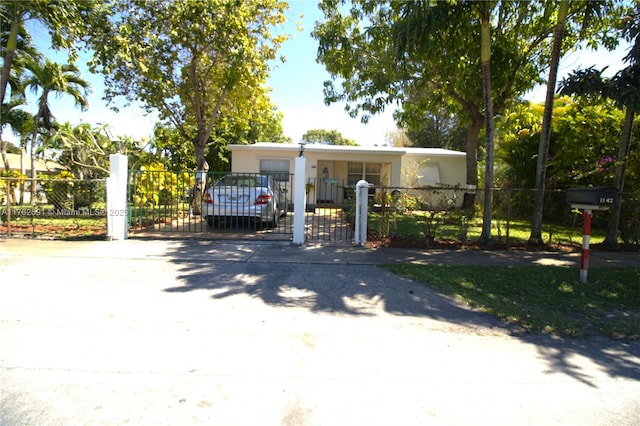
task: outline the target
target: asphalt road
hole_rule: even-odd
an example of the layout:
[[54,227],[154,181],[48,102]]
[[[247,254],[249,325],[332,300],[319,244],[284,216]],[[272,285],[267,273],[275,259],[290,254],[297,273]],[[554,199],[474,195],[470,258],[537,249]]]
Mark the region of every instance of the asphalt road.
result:
[[[146,241],[100,242],[27,241],[0,239],[0,425],[443,425],[565,425],[637,425],[640,421],[640,344],[616,342],[603,339],[576,340],[513,334],[490,316],[471,311],[421,285],[374,266],[383,258],[392,261],[424,261],[430,254],[414,255],[415,259],[402,259],[399,252],[358,250],[347,247],[313,246],[293,247],[283,242]],[[570,262],[576,259],[541,254],[521,255],[511,262]]]

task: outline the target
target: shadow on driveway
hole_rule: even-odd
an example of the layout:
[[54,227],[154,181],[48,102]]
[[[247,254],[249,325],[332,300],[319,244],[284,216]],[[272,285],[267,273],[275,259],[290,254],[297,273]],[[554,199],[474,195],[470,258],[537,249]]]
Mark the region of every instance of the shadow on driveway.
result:
[[548,366],[549,374],[561,372],[592,387],[597,386],[583,366],[585,358],[610,377],[640,380],[640,342],[620,342],[602,338],[580,339],[563,339],[545,335],[518,333],[497,319],[487,314],[476,312],[425,286],[372,265],[348,264],[280,263],[247,260],[248,251],[239,246],[239,256],[229,253],[228,260],[216,259],[210,260],[203,256],[203,245],[186,242],[174,247],[169,254],[171,261],[178,265],[181,273],[176,279],[184,284],[165,289],[169,293],[181,293],[206,290],[214,300],[243,295],[260,300],[268,306],[283,308],[302,308],[310,311],[349,316],[401,316],[425,318],[443,323],[445,330],[483,334],[508,334],[535,347]]

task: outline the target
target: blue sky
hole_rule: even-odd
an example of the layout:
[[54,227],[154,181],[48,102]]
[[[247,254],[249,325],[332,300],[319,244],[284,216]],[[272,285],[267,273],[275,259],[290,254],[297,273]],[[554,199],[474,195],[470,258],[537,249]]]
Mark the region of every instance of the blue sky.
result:
[[[346,137],[366,146],[381,145],[385,144],[385,135],[396,128],[392,116],[393,110],[389,109],[383,114],[374,117],[365,125],[358,119],[352,119],[344,110],[344,104],[324,105],[323,82],[330,77],[322,65],[316,63],[317,42],[310,36],[316,21],[323,18],[316,1],[293,0],[289,2],[290,6],[286,14],[288,20],[281,32],[292,34],[292,38],[283,45],[279,53],[287,58],[285,63],[276,63],[268,83],[272,87],[271,100],[283,114],[284,134],[297,143],[308,129],[338,130]],[[83,122],[94,125],[108,123],[113,137],[131,136],[137,139],[151,136],[155,120],[155,116],[145,116],[143,111],[135,106],[123,109],[116,113],[109,109],[101,99],[104,88],[102,77],[90,74],[84,65],[90,59],[89,54],[83,53],[78,61],[84,77],[93,85],[92,93],[89,99],[90,107],[85,113],[73,106],[72,102],[66,98],[52,99],[52,110],[58,121],[76,124]],[[585,50],[567,53],[560,64],[560,78],[575,69],[595,65],[599,68],[609,65],[608,74],[612,75],[623,67],[622,59],[626,51],[627,44],[614,52],[596,52]],[[48,37],[42,28],[28,27],[35,42],[42,49],[48,46]],[[536,102],[543,102],[545,87],[531,91],[527,98]],[[66,62],[66,53],[51,52],[51,59],[61,62]],[[297,20],[302,24],[303,32],[296,32]],[[36,105],[32,99],[31,105]]]

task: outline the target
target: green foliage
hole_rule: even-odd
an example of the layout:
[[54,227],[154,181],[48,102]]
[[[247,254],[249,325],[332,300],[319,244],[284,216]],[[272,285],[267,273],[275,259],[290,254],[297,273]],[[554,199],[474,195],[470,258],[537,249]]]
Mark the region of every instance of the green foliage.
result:
[[498,126],[500,130],[496,148],[496,155],[498,162],[498,168],[496,183],[498,187],[533,188],[535,183],[536,165],[541,127],[542,116],[544,104],[532,105],[527,103],[517,105],[505,112],[504,116],[499,119]]
[[95,181],[87,180],[77,180],[70,171],[63,171],[57,174],[44,176],[40,181],[43,190],[46,196],[47,203],[52,204],[55,209],[66,210],[78,210],[91,208],[96,202],[100,202],[104,200],[106,195],[104,185],[99,184]]
[[[444,188],[429,188],[411,193],[400,190],[389,191],[389,188],[383,188],[374,195],[374,211],[380,211],[379,216],[374,216],[373,223],[380,236],[398,236],[401,229],[398,228],[398,218],[402,216],[410,217],[414,224],[412,235],[416,237],[421,236],[425,244],[430,245],[434,242],[441,225],[447,221],[456,220],[460,221],[466,212],[455,210],[458,195],[457,191]],[[466,241],[466,229],[463,236]]]
[[129,161],[132,166],[140,162],[144,163],[149,162],[148,155],[141,147],[141,143],[127,137],[122,137],[117,140],[112,139],[106,125],[94,127],[86,123],[73,126],[67,122],[57,128],[48,140],[48,147],[54,152],[54,156],[57,161],[68,168],[77,179],[90,179],[103,178],[109,176],[109,154],[121,153],[130,156]]
[[[345,102],[348,113],[365,121],[394,103],[402,104],[396,118],[413,130],[421,130],[425,117],[434,116],[443,110],[445,114],[456,114],[468,128],[466,141],[467,161],[467,183],[476,184],[478,180],[478,133],[484,121],[481,77],[477,2],[440,1],[436,2],[382,2],[367,0],[346,1],[327,0],[320,3],[325,19],[315,25],[313,35],[319,42],[318,59],[331,75],[332,81],[325,82],[325,103]],[[556,2],[499,2],[489,4],[493,18],[491,32],[491,83],[494,114],[500,115],[520,96],[541,82],[542,71],[548,66],[550,54],[550,36],[555,20]],[[610,32],[611,24],[619,19],[621,6],[608,1],[603,4],[606,13],[594,14],[592,8],[579,8],[580,2],[573,2],[574,9],[570,11],[563,41],[565,46],[577,46],[580,40],[587,40],[590,45],[604,44],[609,47],[615,45],[615,35]]]
[[155,126],[153,135],[150,144],[162,160],[167,165],[168,169],[173,171],[184,170],[194,170],[196,167],[196,161],[194,152],[191,146],[186,144],[182,135],[175,127],[160,123]]
[[4,103],[5,97],[5,90],[10,78],[10,72],[14,65],[14,59],[18,59],[20,52],[30,48],[28,41],[29,37],[25,30],[25,21],[35,20],[42,24],[49,32],[52,42],[52,48],[67,49],[71,63],[77,58],[76,45],[81,39],[103,24],[106,16],[106,2],[101,0],[69,0],[64,2],[64,7],[58,2],[46,0],[23,0],[21,1],[10,1],[0,3],[0,18],[3,29],[8,29],[8,33],[3,46],[3,59],[2,74],[0,80],[0,103]]
[[344,138],[339,131],[335,130],[311,129],[306,132],[302,137],[302,140],[307,143],[330,145],[357,146],[358,144],[354,141],[350,139]]
[[[344,2],[328,1],[320,3],[326,21],[317,23],[313,35],[319,42],[318,61],[324,64],[334,81],[325,82],[325,103],[344,101],[348,112],[353,116],[361,114],[363,121],[382,111],[391,103],[401,103],[404,107],[398,111],[396,118],[414,129],[421,129],[421,118],[443,111],[465,117],[463,122],[469,126],[466,139],[467,165],[467,183],[475,185],[478,181],[478,135],[484,121],[483,90],[480,68],[480,32],[478,6],[475,2],[393,2],[387,3],[361,0],[354,1],[349,9],[336,6]],[[547,58],[544,47],[549,29],[549,14],[543,3],[502,2],[491,5],[480,3],[494,9],[497,25],[492,30],[492,66],[493,108],[495,114],[500,114],[506,104],[538,83]]]
[[7,187],[9,190],[9,195],[11,195],[11,202],[15,204],[17,200],[15,198],[15,190],[24,182],[22,179],[28,177],[16,170],[4,170],[3,168],[0,172],[0,177],[11,178],[7,180],[0,181],[0,205],[3,205],[7,203]]
[[[91,35],[90,44],[96,53],[91,65],[94,70],[103,73],[106,78],[106,95],[109,100],[121,95],[132,101],[140,101],[148,111],[158,111],[161,119],[171,123],[180,133],[184,141],[193,142],[197,167],[206,170],[208,166],[205,157],[207,144],[222,146],[225,135],[241,133],[249,136],[252,130],[273,118],[272,106],[268,100],[265,84],[269,71],[268,62],[275,59],[277,49],[287,37],[272,32],[273,27],[284,22],[285,3],[278,1],[184,0],[169,2],[152,2],[144,0],[126,0],[111,3],[113,13],[110,24]],[[219,117],[223,117],[221,127],[217,127]],[[234,118],[225,122],[224,116]]]
[[583,105],[579,102],[558,108],[558,115],[552,125],[552,144],[550,148],[551,156],[549,160],[549,177],[547,181],[550,188],[561,188],[571,186],[610,186],[614,184],[615,161],[620,132],[623,117],[621,111],[606,105]]
[[136,207],[156,207],[160,205],[176,205],[184,200],[195,183],[195,175],[187,172],[173,172],[166,170],[164,165],[160,163],[153,163],[147,166],[144,166],[134,174],[132,185],[132,201]]
[[608,67],[598,70],[593,66],[582,70],[575,70],[561,82],[560,93],[564,95],[574,95],[594,100],[603,99],[609,99],[614,100],[620,109],[627,107],[636,112],[640,111],[640,5],[636,1],[635,10],[629,9],[621,20],[620,36],[631,43],[631,47],[623,60],[628,65],[610,78],[603,77],[603,73]]
[[414,147],[441,148],[464,151],[466,146],[467,124],[463,115],[452,113],[448,113],[444,108],[435,113],[424,110],[419,104],[414,103],[404,104],[404,110],[401,116],[403,126],[407,128],[407,133]]
[[[551,189],[581,186],[602,186],[613,185],[616,161],[616,154],[620,140],[620,131],[624,117],[621,111],[615,108],[611,102],[602,102],[593,104],[564,97],[556,100],[553,116],[551,142],[547,175],[547,187]],[[532,188],[535,169],[540,128],[539,121],[542,111],[542,105],[520,105],[507,112],[501,124],[501,135],[497,152],[501,165],[499,181],[502,185],[517,188]],[[640,184],[636,177],[640,174],[638,162],[631,158],[627,165],[627,176],[630,187]],[[634,146],[640,146],[640,136],[634,135]]]

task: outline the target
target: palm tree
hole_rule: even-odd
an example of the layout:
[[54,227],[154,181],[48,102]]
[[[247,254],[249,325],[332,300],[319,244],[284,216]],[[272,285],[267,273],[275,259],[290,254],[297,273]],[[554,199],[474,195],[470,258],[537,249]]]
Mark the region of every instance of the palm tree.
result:
[[[22,49],[19,41],[25,34],[24,25],[27,20],[34,20],[47,29],[52,39],[52,47],[69,49],[77,39],[90,32],[91,27],[100,22],[108,12],[108,8],[102,7],[106,0],[66,0],[63,7],[61,2],[37,0],[21,0],[19,1],[4,1],[0,3],[0,26],[5,34],[6,40],[3,44],[2,55],[3,62],[0,74],[0,103],[4,102],[11,71],[14,64],[14,60]],[[72,50],[72,60],[75,55]]]
[[[451,17],[464,18],[471,17],[470,22],[480,22],[480,39],[477,43],[480,47],[480,68],[482,79],[481,100],[478,95],[478,91],[462,95],[454,89],[445,89],[448,93],[469,115],[470,126],[467,138],[467,184],[477,185],[477,152],[478,142],[477,138],[484,120],[486,149],[483,227],[479,242],[485,246],[491,245],[492,196],[494,157],[494,109],[491,82],[491,23],[496,3],[487,0],[476,2],[442,2],[432,6],[426,2],[407,2],[402,5],[402,20],[395,25],[394,32],[395,48],[398,60],[402,61],[413,50],[424,51],[431,45],[435,44],[430,37],[435,33],[444,33],[446,28],[451,28]],[[460,40],[449,39],[451,51],[460,51],[456,44],[472,35],[472,28],[468,27],[466,32],[457,34]],[[467,209],[473,205],[473,200],[465,196],[464,205]],[[509,89],[503,88],[502,95],[506,95],[512,91],[509,84]],[[440,63],[434,66],[438,74],[442,73]],[[482,108],[478,103],[482,100]]]
[[485,123],[486,139],[485,184],[482,232],[479,241],[481,245],[486,246],[491,245],[492,202],[494,155],[494,127],[493,106],[491,88],[491,7],[490,1],[482,1],[478,3],[481,26],[481,63],[483,94],[483,100],[485,111]]
[[3,128],[8,125],[14,133],[20,135],[21,142],[24,138],[25,132],[30,132],[33,117],[21,108],[24,104],[19,101],[11,101],[13,102],[3,104],[0,111],[0,152],[5,170],[9,171],[10,167],[7,156],[6,158],[7,148],[9,143],[2,139]]
[[550,144],[551,124],[556,83],[560,58],[562,55],[562,45],[569,8],[570,3],[569,0],[561,0],[559,7],[557,21],[554,33],[551,63],[549,69],[549,76],[547,84],[542,126],[538,150],[535,184],[536,193],[535,191],[534,214],[532,220],[531,232],[529,240],[529,244],[539,245],[543,242],[541,233],[545,183],[546,177],[546,163]]
[[[623,58],[628,65],[611,78],[604,78],[602,74],[604,70],[597,70],[592,67],[582,70],[575,71],[568,77],[562,81],[560,93],[564,95],[576,95],[584,97],[600,97],[614,100],[618,107],[625,110],[625,116],[622,127],[620,144],[618,150],[615,173],[615,186],[621,193],[624,189],[625,171],[632,144],[633,125],[636,114],[640,112],[640,26],[639,22],[640,14],[640,4],[638,4],[635,11],[623,20],[622,37],[629,40],[632,44],[628,54]],[[608,249],[619,249],[618,234],[621,210],[621,201],[619,198],[612,208],[604,244]]]
[[[552,53],[549,69],[542,126],[539,143],[535,181],[535,194],[534,209],[529,240],[529,244],[537,246],[542,245],[542,223],[547,160],[551,135],[551,125],[554,99],[559,63],[562,53],[562,46],[565,35],[565,27],[573,20],[578,19],[582,27],[581,32],[588,34],[593,26],[597,27],[598,22],[609,25],[602,20],[607,16],[611,19],[619,12],[612,3],[604,1],[597,1],[577,2],[569,0],[560,0],[556,24],[554,31]],[[577,4],[576,9],[571,13],[573,4]],[[571,14],[575,16],[572,20]]]
[[[3,100],[0,112],[0,155],[3,161],[5,169],[9,171],[9,165],[6,155],[8,144],[3,138],[3,132],[8,125],[14,133],[20,135],[22,141],[24,141],[25,129],[29,124],[33,117],[25,117],[29,114],[21,108],[26,102],[24,91],[24,79],[27,72],[25,66],[28,61],[36,60],[41,57],[40,53],[33,46],[29,35],[21,26],[17,31],[17,38],[16,45],[18,50],[12,55],[12,66],[8,75],[5,80],[10,90],[10,97],[5,103]],[[9,45],[10,34],[2,33],[0,36],[0,42],[3,47]],[[7,25],[6,21],[3,21],[4,17],[0,17],[0,24]],[[10,55],[6,51],[5,55]],[[26,133],[30,133],[29,129]]]
[[54,93],[59,96],[65,94],[70,95],[74,99],[76,106],[80,106],[84,111],[88,106],[87,98],[90,86],[88,82],[80,77],[80,73],[77,67],[71,64],[59,64],[45,59],[45,61],[32,61],[29,66],[32,76],[25,80],[25,87],[30,89],[36,94],[41,94],[38,98],[38,108],[35,116],[30,148],[31,162],[32,193],[31,203],[34,202],[36,170],[35,157],[38,134],[41,129],[47,135],[52,130],[54,117],[49,107],[49,95]]

